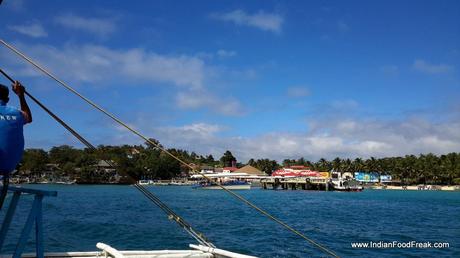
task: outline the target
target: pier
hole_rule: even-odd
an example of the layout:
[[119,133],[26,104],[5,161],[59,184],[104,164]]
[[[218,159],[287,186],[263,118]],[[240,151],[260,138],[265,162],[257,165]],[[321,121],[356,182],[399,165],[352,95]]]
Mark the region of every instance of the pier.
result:
[[261,180],[261,184],[263,189],[270,189],[277,190],[275,189],[290,190],[317,190],[328,191],[333,189],[330,182],[329,178],[323,177],[293,177],[281,178],[275,177],[277,178],[266,178]]

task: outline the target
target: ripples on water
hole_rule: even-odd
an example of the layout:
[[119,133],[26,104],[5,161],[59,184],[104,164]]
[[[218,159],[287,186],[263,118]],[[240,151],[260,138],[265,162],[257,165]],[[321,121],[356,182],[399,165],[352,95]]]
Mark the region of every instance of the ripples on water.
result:
[[[356,193],[301,191],[278,191],[255,189],[238,192],[315,240],[330,248],[342,257],[460,257],[460,192],[416,191],[367,191]],[[29,187],[58,191],[58,198],[46,197],[44,203],[45,251],[94,251],[96,242],[104,242],[120,250],[188,249],[188,244],[195,242],[174,223],[167,220],[165,214],[130,186],[87,186],[29,185]],[[324,255],[296,236],[247,207],[223,191],[195,190],[188,186],[148,187],[198,230],[202,232],[219,248],[263,257],[324,257]],[[350,242],[413,241],[449,242],[451,247],[447,249],[352,249]],[[11,253],[30,208],[32,197],[25,197],[21,202],[9,233],[3,253]],[[32,235],[27,251],[34,251]]]

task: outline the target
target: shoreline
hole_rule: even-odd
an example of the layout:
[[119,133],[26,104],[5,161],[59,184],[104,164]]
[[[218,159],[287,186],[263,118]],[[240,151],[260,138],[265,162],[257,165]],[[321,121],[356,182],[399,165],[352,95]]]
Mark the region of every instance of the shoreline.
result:
[[435,185],[418,185],[398,186],[393,186],[387,185],[389,186],[371,186],[364,189],[383,190],[390,190],[411,191],[460,191],[460,186],[458,185],[449,186]]
[[[460,192],[460,185],[443,186],[441,185],[417,185],[399,186],[395,186],[388,185],[384,186],[364,186],[364,190],[385,190],[408,191],[439,191],[456,192]],[[119,186],[117,185],[124,186],[131,184],[107,183],[82,184],[75,184],[77,183],[71,184],[53,183],[29,183],[13,184],[16,185],[63,185],[82,186],[94,185],[109,186],[107,185]],[[158,185],[152,184],[151,186],[162,186],[160,187],[169,186],[191,186],[189,185]]]

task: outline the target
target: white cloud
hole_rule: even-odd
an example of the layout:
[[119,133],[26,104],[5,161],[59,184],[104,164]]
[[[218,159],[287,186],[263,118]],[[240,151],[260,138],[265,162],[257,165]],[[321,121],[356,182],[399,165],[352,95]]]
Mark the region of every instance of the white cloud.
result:
[[296,86],[294,87],[289,87],[287,90],[287,95],[290,97],[294,98],[298,98],[305,97],[310,95],[310,90],[309,92],[308,88],[301,86]]
[[452,66],[444,64],[431,64],[421,59],[416,59],[413,64],[413,68],[418,71],[430,74],[439,74],[452,72],[454,68]]
[[[63,77],[67,80],[90,83],[110,83],[114,81],[131,82],[137,82],[168,83],[179,86],[196,89],[203,87],[203,82],[205,74],[205,65],[203,61],[196,57],[184,55],[174,56],[161,55],[141,48],[125,49],[113,49],[97,45],[85,45],[81,46],[69,45],[59,48],[47,45],[37,45],[27,46],[23,44],[16,44],[19,49],[27,49],[27,54],[44,65],[57,75]],[[37,74],[28,66],[24,66],[23,62],[15,62],[21,75],[31,76]],[[11,56],[8,54],[4,53],[2,55]]]
[[195,151],[201,154],[212,154],[216,157],[223,154],[225,142],[222,138],[218,137],[218,134],[226,129],[225,127],[216,124],[202,123],[194,123],[175,127],[165,127],[153,128],[152,133],[156,139],[160,140],[161,144],[169,148],[171,147],[184,149],[190,151]]
[[303,134],[274,132],[252,137],[222,137],[217,135],[225,128],[219,125],[200,123],[176,127],[171,127],[154,130],[160,141],[170,147],[182,148],[195,151],[204,154],[210,153],[218,157],[228,148],[240,161],[246,161],[250,158],[269,158],[281,161],[286,158],[297,158],[302,156],[313,161],[323,158],[331,159],[338,156],[343,158],[403,156],[409,154],[431,153],[439,154],[458,151],[460,144],[460,122],[431,123],[425,120],[408,119],[403,121],[379,121],[361,120],[319,122],[320,130],[312,130]]
[[[239,136],[234,133],[230,137],[232,128],[218,124],[210,123],[196,122],[179,126],[169,126],[163,127],[153,126],[149,120],[141,119],[137,125],[141,131],[158,140],[165,146],[169,148],[179,148],[203,154],[211,154],[215,157],[220,157],[226,150],[230,150],[240,161],[244,162],[251,158],[268,158],[280,161],[287,158],[295,158],[304,157],[309,160],[316,161],[321,158],[332,159],[336,157],[351,158],[387,157],[426,153],[443,154],[451,152],[457,152],[460,148],[460,117],[453,117],[450,121],[434,122],[424,119],[408,118],[400,120],[354,119],[327,119],[310,121],[309,129],[302,133],[279,132],[275,131],[253,136]],[[126,132],[117,134],[118,144],[139,144],[139,140]],[[109,143],[113,142],[108,138],[104,138]],[[251,127],[250,122],[245,125]]]
[[233,51],[220,49],[220,50],[217,51],[217,56],[224,58],[227,57],[232,57],[237,55],[236,51]]
[[201,90],[197,91],[181,92],[176,96],[176,103],[180,108],[185,109],[195,109],[205,107],[213,111],[224,115],[231,116],[240,116],[244,114],[243,108],[241,104],[238,100],[231,98],[225,98],[219,97],[207,91]]
[[143,50],[134,49],[121,55],[122,65],[122,71],[126,74],[136,78],[148,80],[171,81],[177,85],[184,86],[191,86],[194,88],[201,88],[203,85],[205,64],[201,59],[185,55],[172,57],[159,55],[154,53],[149,53]]
[[253,14],[249,14],[242,10],[235,10],[227,13],[217,14],[213,14],[212,17],[219,20],[225,21],[232,22],[237,25],[241,25],[253,27],[266,31],[272,31],[270,32],[280,33],[282,29],[282,25],[284,20],[282,16],[278,14],[271,13],[267,13],[263,11],[258,12]]
[[159,131],[163,130],[172,132],[175,134],[179,134],[185,137],[193,139],[191,138],[197,138],[201,139],[209,137],[213,137],[215,134],[220,132],[224,130],[224,127],[216,124],[198,123],[192,123],[194,124],[183,125],[185,126],[173,127],[163,127],[158,129]]
[[55,22],[67,28],[72,29],[88,32],[94,34],[98,36],[106,36],[113,33],[116,29],[116,25],[114,19],[101,18],[83,17],[72,14],[66,14],[55,17]]
[[[456,151],[460,148],[460,121],[452,121],[440,123],[435,123],[420,119],[410,119],[389,121],[368,119],[347,119],[341,118],[324,118],[324,120],[314,120],[309,122],[309,130],[302,133],[279,132],[275,131],[249,137],[219,135],[226,127],[217,124],[197,123],[175,127],[165,127],[157,128],[145,125],[146,133],[150,130],[153,137],[157,138],[166,146],[191,150],[204,154],[211,153],[216,157],[221,155],[226,149],[230,149],[240,160],[245,161],[251,158],[269,158],[281,161],[286,158],[297,158],[303,156],[311,160],[317,160],[323,157],[329,159],[339,156],[346,158],[362,157],[366,158],[371,156],[378,157],[395,156],[433,152],[438,154]],[[182,104],[184,108],[196,108],[217,103],[211,96],[202,92],[193,98],[185,95]],[[333,101],[338,108],[356,107],[356,101]],[[212,109],[216,110],[219,106],[212,106]],[[245,125],[251,127],[250,123]]]
[[48,35],[44,28],[43,28],[41,24],[37,23],[32,23],[34,24],[20,25],[14,25],[8,26],[8,29],[12,30],[25,35],[36,38],[45,37],[49,36]]
[[[211,77],[216,82],[222,75],[213,73],[214,69],[206,65],[202,59],[192,55],[161,55],[154,52],[139,48],[127,49],[113,49],[98,45],[86,45],[80,46],[68,45],[58,48],[48,45],[27,45],[16,43],[18,49],[27,49],[27,54],[40,63],[59,77],[72,83],[88,83],[107,86],[113,83],[131,85],[151,83],[153,85],[164,84],[178,87],[175,100],[178,107],[184,109],[193,109],[204,108],[225,116],[240,116],[244,114],[243,106],[237,99],[230,97],[223,97],[210,91],[205,84],[207,77]],[[8,64],[10,71],[19,76],[28,76],[33,77],[42,76],[38,72],[4,50],[0,49],[0,58]]]

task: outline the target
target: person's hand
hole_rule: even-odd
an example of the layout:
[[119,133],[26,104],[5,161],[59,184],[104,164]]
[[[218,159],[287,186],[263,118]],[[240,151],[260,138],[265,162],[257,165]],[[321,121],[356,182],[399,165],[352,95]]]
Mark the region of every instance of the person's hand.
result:
[[18,81],[15,81],[15,82],[12,86],[13,91],[20,97],[24,96],[25,90],[24,86]]

